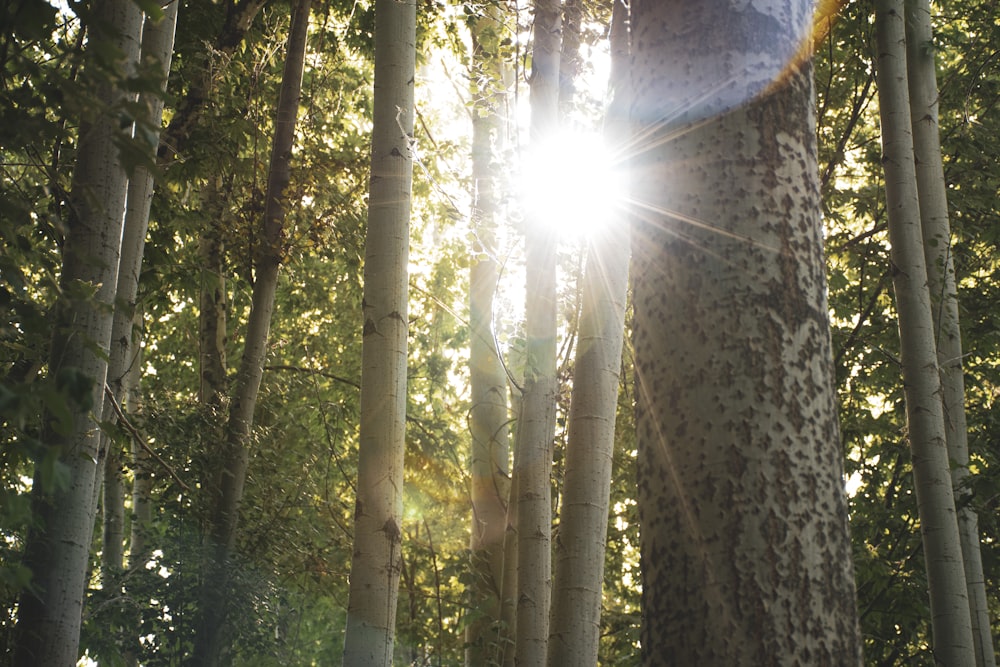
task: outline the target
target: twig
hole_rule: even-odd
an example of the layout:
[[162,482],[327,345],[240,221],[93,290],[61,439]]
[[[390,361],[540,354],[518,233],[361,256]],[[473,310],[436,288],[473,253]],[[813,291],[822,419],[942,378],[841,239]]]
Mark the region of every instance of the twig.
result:
[[106,383],[104,388],[105,394],[118,418],[120,424],[130,433],[133,438],[149,455],[153,457],[174,480],[186,491],[190,493],[191,489],[177,474],[146,442],[135,426],[131,424],[119,405],[110,387]]

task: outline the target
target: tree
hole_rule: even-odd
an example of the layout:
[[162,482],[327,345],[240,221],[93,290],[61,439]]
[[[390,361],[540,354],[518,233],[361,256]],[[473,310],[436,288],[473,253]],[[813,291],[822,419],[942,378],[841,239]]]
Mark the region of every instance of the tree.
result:
[[470,270],[469,286],[470,336],[469,377],[471,400],[469,427],[471,436],[470,493],[472,507],[470,547],[472,582],[469,609],[472,618],[466,632],[466,665],[486,665],[500,620],[500,600],[504,560],[503,545],[509,489],[509,467],[507,377],[497,346],[492,321],[494,302],[500,271],[496,235],[499,213],[499,153],[505,146],[504,116],[507,103],[506,60],[501,46],[505,17],[498,7],[490,6],[471,24],[473,81],[472,154],[474,259]]
[[416,22],[415,3],[375,0],[375,89],[367,234],[365,244],[360,425],[358,468],[354,520],[354,549],[351,562],[350,591],[343,660],[350,665],[390,665],[392,658],[401,556],[403,469],[406,408],[407,314],[407,270],[412,179]]
[[923,243],[941,379],[941,395],[945,432],[958,520],[959,531],[971,616],[976,664],[980,667],[993,667],[995,663],[976,512],[970,503],[968,430],[964,404],[965,400],[959,310],[946,188],[938,126],[938,92],[929,0],[905,3],[906,65],[914,150],[914,164]]
[[836,416],[822,252],[810,62],[794,59],[811,28],[812,2],[780,2],[744,4],[635,1],[632,6],[634,162],[632,192],[638,216],[633,232],[633,342],[635,353],[643,619],[643,664],[860,664],[860,645]]
[[[552,451],[556,414],[556,338],[557,334],[556,239],[552,226],[532,216],[538,212],[528,211],[525,241],[526,269],[526,359],[523,392],[516,438],[515,468],[517,525],[517,592],[515,646],[515,663],[526,667],[543,665],[546,657],[551,586],[551,483]],[[553,0],[535,0],[534,7],[531,89],[531,150],[540,152],[546,139],[556,130],[558,114],[560,37],[561,21],[559,3]]]
[[193,658],[195,665],[216,665],[223,650],[229,559],[235,543],[237,524],[249,462],[249,443],[268,344],[268,338],[284,244],[284,225],[287,205],[286,194],[290,179],[290,163],[294,142],[304,66],[311,0],[298,0],[294,8],[286,49],[286,57],[277,109],[277,113],[259,245],[257,251],[252,302],[240,364],[231,401],[218,488],[212,489],[213,502],[207,538],[208,557],[203,584],[201,616]]
[[31,493],[36,524],[26,540],[24,562],[32,574],[31,586],[22,593],[18,615],[18,639],[13,659],[16,665],[70,665],[76,662],[96,508],[96,492],[100,480],[99,455],[100,431],[92,413],[103,405],[117,278],[127,180],[118,145],[128,138],[119,120],[125,82],[138,55],[142,13],[131,0],[116,0],[98,5],[89,19],[90,35],[87,72],[97,84],[97,103],[89,109],[80,126],[60,280],[61,289],[49,357],[49,382],[74,400],[73,414],[64,417],[50,412],[43,416],[42,442],[57,459],[61,480],[54,480],[42,461],[37,467]]
[[908,433],[930,598],[935,659],[950,665],[975,665],[970,612],[949,462],[927,268],[922,239],[907,79],[903,1],[881,0],[876,5],[877,73],[888,222],[900,340],[900,360],[906,404]]
[[[155,158],[160,132],[167,79],[170,70],[178,3],[174,2],[165,7],[162,16],[147,18],[143,29],[139,63],[140,68],[146,69],[151,79],[160,83],[159,88],[140,94],[137,107],[148,111],[146,116],[137,118],[134,135],[141,138],[145,162],[134,166],[128,185],[110,349],[107,376],[108,391],[104,399],[103,421],[112,424],[116,419],[115,408],[122,403],[127,391],[127,378],[138,380],[138,346],[136,338],[137,299],[142,261],[154,188],[154,174],[151,166]],[[106,573],[114,573],[122,567],[124,536],[124,480],[122,473],[123,460],[117,443],[111,443],[108,435],[104,433],[102,447],[105,453],[104,498],[103,507],[105,518],[102,552],[102,563]]]
[[[555,566],[547,663],[552,666],[597,664],[601,627],[602,591],[618,395],[621,370],[629,255],[629,236],[619,213],[619,219],[608,220],[602,231],[589,241],[587,265],[583,280],[579,338],[577,344],[565,460],[565,468],[558,533],[555,542]],[[627,64],[628,60],[627,7],[618,0],[614,5],[611,34],[613,100],[607,114],[605,134],[612,147],[627,146]]]

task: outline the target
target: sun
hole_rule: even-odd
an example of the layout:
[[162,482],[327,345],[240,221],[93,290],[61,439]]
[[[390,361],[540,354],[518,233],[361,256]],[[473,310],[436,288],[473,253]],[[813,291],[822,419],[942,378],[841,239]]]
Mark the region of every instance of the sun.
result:
[[621,167],[600,132],[560,131],[530,147],[524,154],[518,191],[530,224],[544,224],[558,234],[561,239],[574,241],[589,239],[597,232],[607,230],[617,217],[624,198],[624,180]]

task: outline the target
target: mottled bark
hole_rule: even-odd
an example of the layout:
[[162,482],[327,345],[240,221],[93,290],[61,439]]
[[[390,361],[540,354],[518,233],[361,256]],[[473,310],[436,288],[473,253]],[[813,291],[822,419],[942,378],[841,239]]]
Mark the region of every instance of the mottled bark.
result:
[[375,67],[371,173],[364,267],[362,367],[358,475],[348,611],[343,663],[360,667],[391,664],[400,569],[406,398],[408,266],[409,223],[412,181],[416,14],[415,3],[392,0],[375,0]]
[[949,462],[932,309],[921,227],[907,78],[903,0],[877,0],[875,16],[878,90],[889,235],[900,340],[900,359],[917,504],[929,588],[934,655],[944,665],[975,665],[970,611]]
[[290,166],[304,65],[311,0],[298,0],[293,9],[279,96],[260,238],[255,257],[255,278],[243,352],[231,399],[222,459],[219,463],[221,474],[220,484],[212,490],[207,549],[209,559],[202,584],[200,620],[197,630],[193,659],[195,665],[215,665],[225,647],[226,591],[229,579],[229,558],[235,544],[237,523],[249,461],[249,447],[254,413],[265,361],[278,277],[283,251],[285,211],[285,192],[290,180]]
[[860,665],[861,652],[836,409],[821,230],[811,63],[791,64],[811,26],[812,2],[793,0],[746,3],[697,3],[657,0],[632,1],[634,160],[632,198],[637,209],[632,244],[638,455],[638,496],[642,574],[642,660],[645,665]]
[[500,620],[500,590],[503,573],[503,549],[507,500],[509,492],[507,376],[498,352],[493,331],[493,306],[500,270],[495,235],[498,201],[496,190],[499,180],[497,161],[505,143],[505,118],[507,90],[504,83],[507,66],[501,52],[501,38],[505,17],[498,7],[488,7],[472,27],[473,53],[472,91],[474,108],[472,126],[473,225],[476,241],[470,274],[470,380],[471,402],[469,421],[471,440],[470,474],[471,518],[470,553],[473,580],[469,596],[465,662],[471,667],[488,664],[497,640],[496,628]]
[[[518,575],[516,613],[515,662],[520,667],[543,666],[546,657],[551,586],[551,475],[557,392],[556,361],[557,311],[555,226],[532,218],[537,212],[527,211],[525,240],[526,268],[526,362],[521,411],[516,443]],[[531,89],[531,148],[541,145],[557,128],[561,15],[558,0],[534,0]]]
[[[616,211],[617,218],[591,239],[582,292],[583,301],[574,370],[561,508],[555,548],[554,578],[547,663],[550,667],[597,664],[601,629],[602,592],[613,454],[623,339],[629,256],[629,236],[624,215]],[[627,112],[628,104],[627,80],[628,44],[627,7],[619,0],[614,4],[611,37],[613,101],[607,115],[605,134],[611,146],[622,151],[628,140]]]
[[915,0],[905,3],[907,73],[921,226],[940,371],[945,432],[957,512],[967,589],[969,597],[974,647],[977,667],[995,667],[996,663],[991,632],[976,511],[970,506],[968,432],[964,405],[965,397],[958,299],[952,250],[946,183],[943,169],[938,120],[938,95],[929,0]]
[[[71,424],[57,424],[57,417],[49,412],[43,416],[42,442],[58,457],[68,476],[68,486],[53,489],[39,465],[32,490],[32,506],[36,521],[26,539],[24,563],[32,573],[32,585],[20,598],[14,665],[76,665],[83,606],[96,511],[96,491],[98,487],[100,431],[96,419],[103,404],[121,238],[127,179],[115,142],[128,138],[118,119],[117,105],[121,100],[120,77],[131,70],[138,55],[142,16],[131,0],[114,0],[98,4],[89,27],[87,51],[114,48],[122,55],[116,75],[104,79],[96,93],[105,107],[82,120],[73,177],[60,283],[62,294],[57,306],[49,364],[50,381],[67,393],[73,413]],[[101,70],[97,62],[89,59],[86,66]]]

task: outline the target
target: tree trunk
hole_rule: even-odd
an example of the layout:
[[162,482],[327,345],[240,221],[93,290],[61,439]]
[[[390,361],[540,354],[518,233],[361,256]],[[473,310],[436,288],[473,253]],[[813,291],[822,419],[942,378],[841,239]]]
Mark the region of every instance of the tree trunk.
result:
[[930,598],[935,659],[945,665],[975,665],[971,619],[949,463],[931,303],[921,229],[907,78],[903,0],[879,0],[876,5],[877,76],[889,234],[900,338],[900,352],[910,448]]
[[362,369],[358,477],[348,611],[343,663],[357,667],[391,664],[400,569],[403,474],[405,440],[409,216],[412,184],[412,136],[414,104],[416,5],[389,0],[375,0],[375,73],[371,171],[364,271]]
[[229,558],[235,544],[236,530],[247,470],[253,417],[262,376],[282,252],[285,206],[284,195],[290,179],[290,165],[303,73],[311,0],[299,0],[294,6],[278,103],[259,247],[256,252],[255,279],[244,347],[231,401],[221,464],[221,482],[214,494],[207,538],[209,562],[202,585],[201,621],[198,627],[193,660],[198,665],[216,664],[224,648],[224,629],[227,610],[226,591],[228,584]]
[[[515,661],[519,667],[542,666],[546,658],[551,587],[551,534],[552,524],[551,489],[552,448],[555,428],[557,391],[556,367],[557,305],[556,270],[556,237],[553,225],[531,218],[538,213],[528,211],[527,215],[525,244],[526,258],[526,364],[520,421],[517,431],[517,534],[518,556]],[[561,20],[559,2],[555,0],[535,0],[534,7],[531,89],[531,149],[535,150],[557,129],[559,82],[559,65]]]
[[861,648],[836,413],[818,187],[811,63],[794,60],[811,27],[812,2],[698,3],[657,0],[632,1],[634,159],[632,199],[637,210],[632,243],[638,455],[638,498],[642,576],[642,660],[644,665],[861,665]]
[[967,487],[969,458],[962,359],[963,355],[947,196],[938,126],[938,95],[929,0],[916,0],[905,4],[906,48],[907,73],[921,226],[932,312],[937,340],[937,356],[940,372],[945,433],[957,508],[957,515],[971,616],[976,663],[978,667],[996,667],[980,547],[977,515],[970,503],[970,491]]
[[[561,509],[555,548],[555,570],[548,651],[548,666],[597,665],[601,629],[602,591],[616,417],[623,343],[629,256],[629,234],[622,215],[591,240],[582,292],[583,303],[574,370]],[[607,113],[605,134],[611,146],[622,150],[628,141],[627,114],[627,81],[628,45],[627,8],[620,0],[615,2],[610,36],[611,40],[613,101]]]
[[471,404],[469,419],[471,436],[470,489],[472,507],[470,549],[472,577],[468,611],[471,618],[466,630],[466,648],[465,663],[471,667],[488,664],[500,619],[500,591],[503,574],[503,546],[509,490],[507,376],[497,349],[493,329],[493,305],[500,272],[495,235],[498,206],[496,189],[499,178],[497,161],[505,143],[504,120],[507,98],[505,75],[506,65],[500,50],[504,16],[497,7],[489,7],[473,27],[473,93],[474,107],[472,128],[473,222],[477,245],[470,273],[470,370]]
[[[154,185],[154,174],[143,165],[138,165],[129,180],[117,284],[107,375],[107,383],[111,395],[104,397],[103,419],[106,423],[115,421],[115,412],[112,401],[120,405],[125,397],[125,379],[134,369],[138,361],[138,347],[134,333],[137,294]],[[123,455],[121,447],[102,435],[102,450],[106,452],[104,481],[104,524],[102,566],[107,586],[111,584],[115,573],[122,569],[125,525],[124,517],[125,481],[123,475]],[[163,99],[171,62],[178,3],[174,1],[165,7],[162,19],[156,22],[148,21],[143,31],[140,60],[157,63],[161,84],[160,93],[142,93],[138,106],[149,109],[148,118],[138,119],[152,128],[154,141],[158,141],[164,103]],[[147,145],[149,161],[155,160],[157,144]]]
[[[73,415],[70,423],[62,423],[50,412],[43,417],[42,440],[67,476],[65,484],[54,483],[44,461],[37,465],[31,499],[37,523],[26,538],[25,564],[32,573],[32,588],[23,592],[19,606],[14,665],[76,665],[85,591],[96,510],[100,432],[92,410],[99,412],[103,402],[116,286],[127,178],[115,141],[128,138],[121,128],[115,108],[123,96],[116,79],[132,69],[138,53],[142,14],[132,0],[115,0],[98,4],[89,31],[88,54],[113,47],[121,54],[115,78],[106,78],[97,93],[105,109],[81,123],[76,165],[74,169],[60,283],[62,292],[57,308],[49,365],[50,381],[67,395]],[[94,58],[86,66],[98,67]]]

